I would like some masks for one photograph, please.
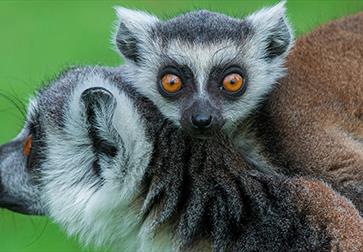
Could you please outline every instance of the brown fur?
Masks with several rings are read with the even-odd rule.
[[[354,16],[332,22],[297,40],[296,44],[288,59],[287,67],[288,75],[282,79],[272,94],[263,110],[260,120],[264,129],[263,136],[270,152],[281,167],[285,167],[290,174],[298,173],[322,178],[353,201],[359,210],[363,211],[363,12]]]
[[[299,209],[306,214],[312,226],[319,230],[325,229],[331,239],[330,245],[331,247],[331,251],[363,251],[363,220],[351,202],[350,202],[344,197],[338,194],[328,186],[320,181],[308,180],[300,178],[291,180],[291,192],[295,200],[298,209]]]

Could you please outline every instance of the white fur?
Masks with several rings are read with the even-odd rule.
[[[46,135],[47,149],[45,154],[47,158],[42,166],[42,181],[44,186],[43,201],[47,203],[47,210],[50,216],[58,223],[65,227],[69,235],[77,235],[86,244],[92,244],[98,246],[110,246],[117,250],[121,249],[129,251],[135,251],[146,238],[137,235],[140,229],[140,219],[138,213],[139,209],[133,209],[131,203],[138,191],[140,183],[150,159],[152,151],[152,145],[147,139],[142,121],[131,99],[113,85],[95,74],[91,75],[78,84],[69,100],[70,108],[66,115],[65,129],[61,130],[53,128],[47,128]],[[95,177],[88,180],[81,179],[91,172],[94,156],[86,125],[83,105],[80,99],[82,92],[91,87],[104,87],[113,94],[117,103],[114,114],[106,104],[96,113],[99,128],[104,130],[103,137],[108,137],[111,142],[123,140],[117,143],[119,148],[125,150],[111,160],[101,159],[102,176],[104,180],[103,184],[99,185],[99,179]],[[110,126],[114,127],[116,134],[109,130]],[[108,125],[108,121],[112,122],[112,125]]]
[[[143,11],[141,11],[133,10],[122,7],[117,6],[115,8],[118,19],[126,25],[130,30],[140,32],[145,30],[145,27],[148,27],[154,23],[158,21],[158,18],[154,16]]]
[[[271,29],[272,28],[277,25],[277,24],[282,17],[286,23],[288,21],[285,17],[286,9],[285,5],[287,1],[282,1],[277,4],[271,7],[264,8],[249,15],[246,19],[250,21],[256,29],[257,28],[260,32],[260,30],[264,31],[268,33]],[[260,34],[261,37],[264,34]]]

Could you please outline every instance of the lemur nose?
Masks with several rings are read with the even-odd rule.
[[[192,124],[196,127],[201,129],[204,128],[209,128],[211,126],[212,116],[210,115],[205,114],[201,113],[199,113],[195,115],[192,115]]]

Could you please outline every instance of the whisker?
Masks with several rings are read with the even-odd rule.
[[[7,94],[3,91],[0,91],[0,97],[4,98],[6,100],[12,104],[12,105],[19,111],[23,118],[21,119],[25,119],[26,117],[26,107],[24,103],[17,97],[11,94]]]

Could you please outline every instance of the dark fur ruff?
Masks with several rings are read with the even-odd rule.
[[[152,226],[157,230],[163,224],[172,225],[176,231],[175,235],[185,249],[191,248],[200,241],[210,241],[215,251],[330,251],[329,239],[324,231],[318,230],[309,225],[305,217],[298,212],[288,189],[288,183],[283,182],[283,177],[272,177],[261,174],[248,165],[237,153],[228,141],[221,136],[218,140],[201,140],[191,139],[169,123],[165,123],[157,135],[155,153],[145,176],[143,185],[143,213],[145,217],[156,212]]]
[[[141,185],[142,191],[137,202],[141,201],[142,206],[141,210],[144,218],[152,220],[152,228],[157,232],[167,225],[171,225],[175,231],[174,236],[181,244],[183,249],[195,248],[198,242],[206,241],[211,243],[214,251],[329,251],[329,238],[325,230],[316,228],[309,223],[297,207],[286,178],[281,176],[264,175],[258,171],[257,167],[253,167],[235,150],[230,141],[221,135],[214,139],[200,140],[190,137],[163,117],[153,104],[135,92],[130,86],[123,83],[120,87],[136,101],[137,107],[148,125],[149,136],[154,143],[154,153]],[[117,83],[122,83],[119,73],[111,78]]]

